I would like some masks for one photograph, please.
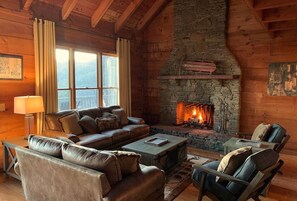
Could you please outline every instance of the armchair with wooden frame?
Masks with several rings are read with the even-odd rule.
[[[263,137],[262,141],[270,143],[274,143],[275,145],[273,150],[279,153],[281,153],[280,152],[288,141],[290,137],[290,135],[286,133],[286,129],[285,129],[280,125],[275,123],[271,125]],[[240,132],[236,134],[238,137],[239,138],[249,139],[253,139],[253,135],[255,134],[255,130],[254,133],[248,133]]]
[[[230,175],[216,171],[219,165],[220,161],[214,161],[204,165],[194,165],[194,171],[193,169],[192,179],[194,186],[199,189],[198,201],[202,200],[203,196],[206,196],[215,201],[243,201],[247,200],[251,198],[258,201],[261,194],[271,181],[275,174],[276,174],[283,164],[283,160],[278,160],[279,154],[274,151],[270,149],[266,149],[255,153],[249,156],[241,166],[237,170],[233,175]],[[219,177],[225,180],[224,182],[217,182],[215,177]]]

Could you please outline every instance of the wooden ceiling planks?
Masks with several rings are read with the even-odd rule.
[[[111,5],[113,1],[114,0],[104,0],[106,1],[101,1],[98,7],[94,13],[92,14],[91,21],[91,26],[94,28],[102,18],[103,16]]]
[[[63,5],[62,10],[62,19],[65,20],[66,20],[74,8],[78,2],[78,0],[66,0]]]
[[[33,1],[34,0],[25,0],[23,8],[24,10],[28,11]]]
[[[277,35],[289,35],[287,34],[282,34],[282,32],[292,31],[293,30],[297,31],[297,0],[243,0],[255,18],[267,33],[273,38]]]

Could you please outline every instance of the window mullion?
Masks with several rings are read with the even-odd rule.
[[[97,55],[97,81],[98,91],[99,89],[98,93],[100,94],[98,94],[99,102],[99,106],[103,106],[103,97],[102,82],[102,55],[103,54],[99,53]]]
[[[75,83],[75,74],[74,57],[74,52],[73,48],[70,48],[70,55],[69,59],[70,57],[69,66],[70,64],[69,70],[70,68],[69,76],[69,80],[71,95],[71,109],[77,108],[76,107],[76,103],[75,96],[76,98]]]

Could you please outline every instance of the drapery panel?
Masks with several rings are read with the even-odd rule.
[[[56,49],[55,36],[55,23],[47,20],[42,20],[35,18],[33,25],[34,33],[34,44],[35,66],[35,81],[36,85],[35,91],[36,95],[42,96],[44,101],[45,113],[57,112],[58,105],[57,84],[57,75],[55,53]],[[41,114],[37,114],[37,134],[42,134],[44,127],[44,114],[40,113]]]

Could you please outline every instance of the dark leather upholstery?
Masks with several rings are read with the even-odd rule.
[[[227,183],[220,183],[216,182],[216,176],[207,173],[205,186],[206,190],[212,193],[217,195],[220,200],[225,201],[235,201],[236,199],[236,197],[228,190],[226,188]],[[194,169],[193,173],[192,174],[192,179],[199,183],[201,178],[201,171],[198,169]],[[221,161],[213,161],[204,165],[205,166],[216,171],[218,167],[220,162]]]
[[[130,124],[132,125],[126,125],[121,128],[124,130],[129,131],[132,138],[135,137],[143,136],[144,134],[149,133],[149,127],[145,124],[137,124],[139,125],[135,124],[136,125],[132,124]]]
[[[85,115],[92,117],[93,119],[97,119],[95,118],[102,116],[102,110],[99,108],[91,108],[87,109],[84,109],[78,110],[78,113],[81,119],[83,116],[87,116]]]
[[[58,119],[63,116],[70,114],[74,111],[71,110],[67,110],[69,111],[63,111],[55,113],[52,113],[45,115],[46,129],[47,129],[58,131],[63,131],[63,129],[61,124]]]
[[[77,137],[81,138],[80,139],[80,141],[76,143],[76,144],[87,147],[94,148],[102,148],[107,147],[112,144],[112,138],[111,138],[108,136],[100,134],[84,134]]]
[[[240,168],[235,172],[233,176],[239,179],[249,182],[251,181],[258,171],[261,171],[277,163],[279,156],[279,154],[271,149],[266,149],[259,152],[257,152],[253,154],[248,157]],[[235,195],[237,195],[241,194],[244,189],[244,186],[234,182],[229,182],[226,188]]]
[[[122,129],[117,129],[115,130],[103,131],[101,134],[105,136],[107,136],[111,137],[112,141],[114,144],[117,143],[124,141],[128,139],[130,139],[131,134],[127,131]]]
[[[108,180],[111,185],[115,184],[122,180],[121,170],[120,168],[120,164],[116,156],[110,152],[102,151],[71,144],[64,144],[62,150],[63,159],[70,162],[86,167],[96,170],[100,171],[106,174]]]
[[[61,158],[62,156],[62,146],[65,142],[62,141],[57,139],[42,137],[44,136],[38,136],[30,135],[28,139],[28,145],[30,149],[43,153],[56,157]]]
[[[153,166],[148,166],[142,168],[135,173],[125,178],[120,182],[113,186],[111,191],[102,199],[105,201],[139,201],[146,200],[150,193],[158,190],[159,189],[164,189],[164,185],[165,177],[164,172],[160,171],[157,167]],[[136,185],[140,183],[142,185]],[[152,199],[152,201],[156,199]]]
[[[285,129],[281,126],[278,124],[272,124],[270,133],[266,136],[265,137],[264,141],[276,143],[281,143],[282,140],[286,134],[286,129]]]

